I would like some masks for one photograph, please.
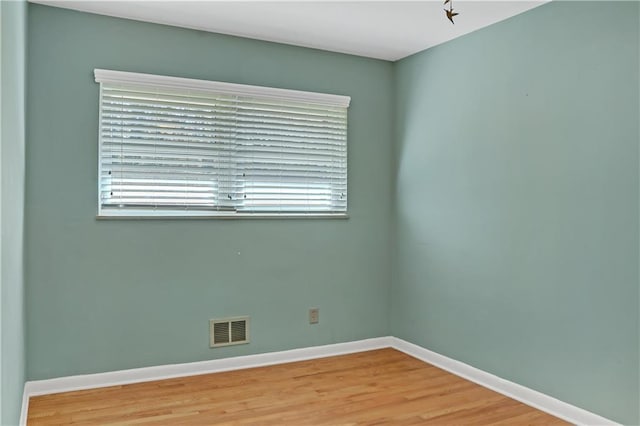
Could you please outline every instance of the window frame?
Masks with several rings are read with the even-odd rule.
[[[101,199],[103,134],[102,130],[103,84],[127,84],[154,89],[160,88],[175,91],[188,91],[209,92],[216,95],[227,95],[270,98],[275,100],[310,103],[323,106],[349,108],[351,98],[347,96],[241,84],[130,72],[99,69],[94,69],[95,82],[100,84],[98,128],[98,208],[96,219],[257,219],[318,218],[348,218],[348,199],[345,205],[345,210],[333,212],[244,212],[236,210],[177,210],[169,211],[129,208],[121,210],[103,208],[103,203]],[[345,141],[345,182],[348,186],[348,135]]]

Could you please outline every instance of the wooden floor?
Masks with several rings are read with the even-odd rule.
[[[565,423],[549,415],[472,383],[392,349],[374,351],[266,367],[120,386],[32,397],[29,404],[28,426],[66,424],[102,425],[123,424],[187,425],[378,425],[382,424],[397,425],[431,424],[444,425],[487,425],[491,424],[518,425],[552,425]]]

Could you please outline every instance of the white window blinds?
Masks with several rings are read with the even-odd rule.
[[[347,207],[347,109],[351,98],[343,96],[105,70],[95,70],[95,80],[100,83],[99,153],[99,216],[172,216],[345,215]]]

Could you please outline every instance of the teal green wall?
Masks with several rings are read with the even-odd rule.
[[[348,341],[388,335],[390,266],[392,64],[382,61],[95,15],[29,4],[27,190],[26,194],[27,326],[27,363],[29,380],[162,364],[185,362]],[[349,220],[96,220],[98,86],[93,80],[93,68],[102,68],[342,94],[353,97],[349,115]],[[249,345],[212,349],[208,347],[208,319],[233,315],[251,315],[252,341]],[[307,309],[320,307],[320,325],[308,325]]]
[[[630,424],[640,423],[638,380],[639,359],[638,202],[639,30],[637,2],[554,2],[400,61],[395,69],[396,99],[396,160],[394,232],[395,247],[391,311],[391,333],[396,336],[607,417]]]
[[[0,254],[0,424],[6,425],[18,424],[25,376],[25,330],[23,249],[25,170],[25,55],[26,43],[27,5],[25,1],[0,2],[0,91],[1,95],[0,118],[0,229],[1,235]]]

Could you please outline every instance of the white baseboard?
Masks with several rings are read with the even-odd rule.
[[[617,423],[549,396],[501,378],[398,338],[388,336],[357,341],[283,351],[172,365],[157,366],[110,372],[65,377],[43,380],[25,382],[20,425],[26,426],[29,397],[39,395],[119,385],[220,372],[280,364],[359,352],[391,347],[461,377],[572,423],[580,425],[617,425]]]
[[[26,384],[25,384],[23,392],[22,404],[21,408],[19,424],[21,426],[26,426],[26,422],[29,404],[29,400],[30,394],[29,396],[27,388]]]
[[[501,378],[497,376],[416,345],[392,336],[392,347],[416,358],[463,378],[545,412],[576,425],[610,426],[619,424],[610,420],[542,393]]]

